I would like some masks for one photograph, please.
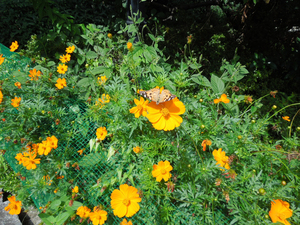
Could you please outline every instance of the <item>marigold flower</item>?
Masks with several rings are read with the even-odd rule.
[[[286,219],[291,217],[293,213],[291,209],[289,209],[289,203],[280,199],[276,199],[278,200],[273,200],[271,203],[271,210],[269,211],[269,215],[273,223],[279,222],[284,224],[286,225],[290,225],[290,223]]]
[[[43,141],[42,143],[39,143],[38,148],[38,154],[41,155],[47,155],[51,152],[52,148],[51,147],[48,143],[47,141]]]
[[[15,98],[10,100],[12,101],[11,105],[16,108],[19,107],[21,99],[21,97],[15,97]]]
[[[18,89],[21,89],[21,83],[19,82],[15,82],[14,84],[17,88],[18,86]]]
[[[130,109],[130,113],[133,113],[137,119],[138,118],[142,115],[145,116],[147,116],[147,106],[149,102],[148,100],[145,101],[143,97],[140,97],[140,101],[136,99],[134,99],[134,101],[136,105],[136,106]]]
[[[106,127],[101,127],[97,129],[96,132],[97,139],[104,140],[107,134],[107,132]]]
[[[60,59],[59,60],[63,63],[68,63],[71,59],[71,55],[69,54],[64,55],[60,56]]]
[[[20,164],[24,163],[23,162],[24,157],[22,153],[18,153],[15,158],[15,160],[16,158],[19,163]]]
[[[206,146],[210,146],[212,143],[210,140],[206,139],[202,142],[201,146],[203,147],[203,151],[206,151]]]
[[[222,94],[220,98],[214,99],[214,103],[216,104],[220,102],[226,103],[225,104],[230,102],[230,100],[228,99],[226,94]]]
[[[76,186],[72,189],[72,193],[78,193],[79,189],[78,186]]]
[[[153,177],[156,177],[156,181],[159,182],[163,179],[166,181],[168,181],[172,176],[173,175],[169,172],[173,170],[173,168],[170,164],[170,162],[166,160],[165,162],[161,161],[157,164],[159,165],[153,165],[153,169],[152,173]]]
[[[122,222],[121,221],[120,225],[133,225],[131,221],[126,222],[128,221],[124,218]]]
[[[113,35],[110,33],[107,34],[108,38],[112,39]]]
[[[3,95],[1,89],[0,91],[0,105],[2,103],[3,99]]]
[[[244,98],[246,99],[244,100],[246,104],[249,104],[253,102],[252,96],[248,95],[247,94]]]
[[[141,147],[137,146],[138,147],[134,147],[133,150],[136,154],[141,153],[142,149]]]
[[[89,213],[89,217],[93,224],[93,225],[97,225],[100,224],[100,225],[104,224],[107,219],[107,212],[103,210],[101,210],[97,207],[94,207],[93,212]]]
[[[91,211],[91,209],[90,209],[86,206],[82,206],[78,207],[78,208],[76,212],[77,215],[82,218],[87,218],[89,215]]]
[[[13,41],[10,47],[10,51],[13,52],[18,49],[19,46],[17,41],[14,42]]]
[[[37,168],[36,164],[40,164],[40,160],[42,159],[36,159],[36,154],[29,154],[29,158],[26,158],[26,157],[22,160],[24,161],[23,164],[26,168],[28,170],[35,169]]]
[[[58,82],[54,85],[59,89],[62,89],[67,86],[66,80],[67,79],[63,78],[64,79],[58,78],[56,82]]]
[[[22,205],[21,201],[16,201],[16,197],[14,196],[10,196],[12,197],[8,197],[9,202],[10,202],[7,207],[3,208],[6,210],[4,211],[9,211],[9,214],[13,215],[17,215],[20,214],[21,210],[21,205]]]
[[[52,135],[51,137],[47,137],[46,142],[47,142],[47,146],[51,147],[52,148],[57,149],[58,145],[58,139],[54,136]]]
[[[32,70],[31,71],[30,69],[29,74],[30,72],[29,77],[31,77],[31,80],[38,80],[38,77],[41,76],[41,71],[38,71],[35,69]]]
[[[118,216],[120,218],[125,216],[127,217],[131,217],[139,211],[140,207],[138,203],[142,200],[139,196],[137,188],[130,186],[126,184],[122,184],[124,185],[120,185],[120,190],[116,189],[112,192],[111,197],[111,205],[113,209],[114,215]]]
[[[67,72],[68,68],[68,66],[64,64],[59,64],[59,66],[57,68],[57,72],[61,74],[65,74]]]
[[[133,51],[134,47],[133,49],[133,44],[131,42],[127,42],[127,48],[129,51]]]
[[[285,120],[289,122],[290,122],[290,120],[289,116],[285,116],[281,118]]]
[[[98,82],[100,85],[105,84],[106,80],[107,82],[107,77],[105,76],[100,76],[102,77],[98,77]]]
[[[183,120],[179,115],[183,114],[185,111],[185,107],[183,103],[176,98],[172,100],[158,104],[157,105],[155,101],[150,102],[147,106],[147,113],[148,111],[147,117],[152,124],[155,129],[167,131],[172,130],[179,126],[183,121]]]
[[[219,165],[219,167],[223,167],[229,170],[230,168],[228,161],[228,156],[224,155],[226,154],[225,151],[222,151],[222,148],[217,149],[219,150],[214,150],[212,154],[213,154],[214,157],[217,162],[216,165],[220,164]],[[223,169],[219,169],[223,171],[225,170]]]
[[[73,53],[75,49],[75,46],[73,45],[68,47],[67,46],[66,51],[68,53]]]
[[[0,65],[4,62],[5,56],[4,58],[2,53],[0,56]]]
[[[98,102],[101,104],[109,103],[110,101],[110,96],[107,94],[102,94],[102,97],[100,98],[98,98]]]

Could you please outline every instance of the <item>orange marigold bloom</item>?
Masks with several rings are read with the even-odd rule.
[[[153,101],[147,105],[147,113],[148,111],[147,117],[152,124],[155,129],[167,131],[172,130],[179,126],[183,121],[183,120],[179,115],[183,114],[185,111],[185,107],[183,103],[177,98],[173,99],[173,100],[165,102],[158,104],[157,105],[155,101]]]
[[[134,101],[136,105],[136,106],[130,109],[130,113],[133,113],[137,119],[138,118],[142,115],[145,116],[147,116],[147,106],[149,102],[148,100],[145,101],[143,97],[140,97],[140,101],[136,99],[134,99]]]
[[[66,52],[69,53],[73,53],[75,49],[75,48],[74,44],[73,46],[70,46],[66,48]]]
[[[102,77],[98,77],[98,82],[100,85],[105,84],[106,80],[107,82],[107,77],[105,76],[100,76]]]
[[[135,148],[134,146],[133,151],[137,154],[142,152],[142,148],[138,146],[136,147]]]
[[[14,196],[12,196],[8,198],[9,202],[10,202],[7,207],[3,208],[6,210],[4,211],[9,211],[9,214],[13,215],[17,215],[20,214],[21,210],[21,205],[22,205],[21,201],[16,201],[16,197]]]
[[[127,217],[131,217],[139,211],[140,207],[138,203],[142,200],[139,196],[137,188],[133,187],[126,184],[122,184],[124,185],[120,185],[120,190],[116,189],[112,192],[111,197],[111,205],[113,209],[114,215],[118,216],[120,218],[125,216]]]
[[[14,84],[17,88],[18,86],[18,89],[21,89],[21,83],[19,82],[15,82]]]
[[[46,142],[47,142],[47,146],[49,146],[51,148],[57,149],[58,145],[58,139],[54,136],[52,135],[51,137],[47,137]]]
[[[21,99],[21,97],[15,97],[15,98],[10,100],[12,101],[11,105],[16,108],[19,107]]]
[[[110,96],[107,94],[102,94],[102,97],[100,98],[98,98],[98,102],[101,104],[109,103],[110,101]]]
[[[62,89],[67,86],[66,80],[67,79],[63,78],[64,79],[58,78],[56,82],[58,82],[54,85],[59,89]]]
[[[36,159],[36,154],[29,154],[29,158],[24,157],[23,162],[24,160],[23,164],[26,168],[28,170],[35,169],[37,168],[36,164],[40,164],[40,159]]]
[[[134,47],[133,49],[133,44],[131,42],[127,42],[127,48],[129,51],[133,51]]]
[[[271,203],[271,210],[269,211],[269,215],[273,223],[279,222],[284,224],[286,225],[290,225],[290,224],[287,220],[287,218],[291,217],[293,213],[291,209],[288,207],[290,206],[289,203],[280,199],[276,199],[278,200],[273,200]]]
[[[18,153],[15,158],[16,159],[18,160],[19,164],[22,164],[23,162],[24,157],[22,153]]]
[[[3,99],[3,95],[1,89],[0,91],[0,105],[2,103]]]
[[[59,64],[59,66],[57,68],[57,72],[61,74],[65,74],[67,72],[68,68],[68,66],[64,64]]]
[[[62,63],[66,63],[70,61],[71,55],[69,54],[64,55],[60,56],[60,60]]]
[[[72,189],[72,193],[78,193],[79,189],[78,186],[76,186]]]
[[[4,59],[3,54],[1,54],[0,57],[0,65],[3,63],[5,58]]]
[[[124,218],[122,222],[121,221],[120,225],[133,225],[131,221],[126,222],[128,221]]]
[[[163,179],[166,181],[168,181],[172,176],[173,175],[169,172],[173,170],[173,168],[170,164],[170,162],[166,160],[165,162],[161,161],[157,164],[159,165],[153,165],[153,169],[152,173],[153,177],[156,177],[156,181],[159,182]]]
[[[219,150],[214,150],[212,154],[213,154],[214,157],[217,162],[216,165],[220,164],[219,165],[219,167],[223,167],[229,170],[230,168],[229,163],[228,156],[224,155],[226,154],[225,151],[222,151],[222,148],[217,149]],[[223,169],[219,169],[223,171],[225,170]]]
[[[76,212],[77,215],[82,218],[87,218],[89,215],[91,211],[91,209],[90,209],[86,206],[82,206],[78,207],[78,208]]]
[[[112,39],[113,35],[110,33],[107,34],[108,38]]]
[[[202,142],[201,146],[203,147],[203,151],[206,151],[206,146],[210,146],[212,143],[210,140],[206,139]]]
[[[97,129],[96,132],[97,139],[104,140],[107,134],[107,132],[106,127],[101,127]]]
[[[13,41],[10,47],[10,51],[13,52],[18,49],[19,46],[17,41],[14,42]]]
[[[101,224],[100,225],[104,224],[107,219],[107,212],[103,210],[101,210],[97,207],[94,207],[93,212],[89,213],[89,217],[93,224],[93,225],[97,225]]]
[[[29,77],[31,77],[31,80],[38,80],[38,77],[41,76],[41,71],[38,71],[35,69],[32,70],[31,71],[30,69],[29,74],[30,72]]]
[[[230,100],[228,99],[226,94],[222,94],[220,98],[216,99],[214,99],[214,103],[216,104],[221,102],[225,103],[225,104],[230,102]]]
[[[281,118],[285,120],[289,122],[290,122],[290,120],[289,116],[285,116]]]

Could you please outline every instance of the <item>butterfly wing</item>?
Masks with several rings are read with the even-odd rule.
[[[147,91],[140,91],[139,94],[144,97],[149,99],[149,100],[157,102],[158,98],[159,100],[159,96],[160,90],[158,88],[155,88],[151,89]]]
[[[158,101],[156,102],[157,104],[160,103],[166,102],[171,100],[177,97],[176,96],[176,95],[171,94],[171,92],[169,90],[165,89],[164,89],[160,95]]]

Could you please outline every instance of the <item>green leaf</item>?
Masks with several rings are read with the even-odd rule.
[[[144,56],[147,61],[147,62],[151,62],[152,58],[151,53],[147,50],[145,49],[143,53]]]
[[[152,41],[153,40],[155,43],[156,41],[156,40],[155,36],[149,33],[148,34]]]
[[[54,61],[50,61],[47,63],[47,67],[50,67],[56,64]]]
[[[105,67],[104,66],[100,66],[95,68],[90,72],[94,75],[96,75],[102,73],[100,74],[104,73],[105,69]]]
[[[82,65],[83,64],[85,60],[85,56],[83,55],[77,55],[77,61],[79,65]]]
[[[92,51],[88,51],[86,54],[86,58],[91,59],[97,58],[98,56],[96,52]]]
[[[38,215],[43,222],[47,225],[53,225],[55,222],[56,221],[54,217],[49,215],[50,214],[43,213],[41,213]]]
[[[12,74],[18,82],[23,83],[25,83],[27,80],[27,74],[23,72],[15,71],[13,71]]]
[[[209,87],[211,88],[211,84],[209,80],[205,77],[201,75],[197,74],[193,75],[192,75],[191,79],[196,83],[204,86]]]
[[[256,112],[258,108],[254,106],[252,106],[251,109],[251,114],[252,114]]]
[[[224,92],[225,85],[223,81],[218,77],[212,74],[211,77],[211,86],[215,94],[220,94]]]
[[[103,157],[102,154],[98,153],[92,153],[88,155],[82,158],[83,159],[79,161],[79,166],[86,167],[91,167],[97,164],[101,161],[103,161]]]
[[[84,78],[80,80],[77,84],[78,87],[85,87],[90,86],[93,81],[93,79],[91,78]]]
[[[52,209],[56,209],[60,206],[61,202],[62,201],[58,199],[56,200],[55,200],[51,203],[50,208]]]
[[[70,216],[68,212],[63,212],[65,213],[59,214],[56,218],[56,223],[54,224],[59,225],[60,225],[64,223],[69,217]]]
[[[79,207],[83,205],[82,203],[78,201],[74,201],[72,207],[70,207],[74,210],[77,210]]]

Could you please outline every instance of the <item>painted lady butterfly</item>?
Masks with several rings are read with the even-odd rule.
[[[152,101],[156,102],[156,104],[157,104],[172,100],[173,99],[177,97],[171,93],[169,90],[161,88],[162,89],[156,88],[154,88],[147,91],[140,91],[139,94],[146,98],[150,99]]]

